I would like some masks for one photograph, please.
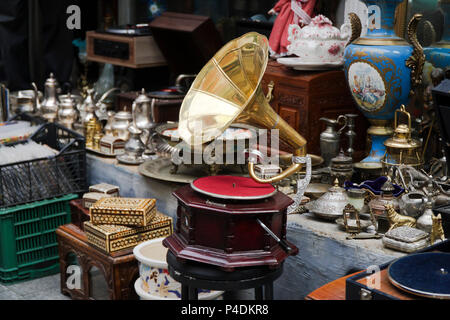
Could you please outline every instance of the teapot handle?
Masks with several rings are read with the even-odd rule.
[[[131,114],[132,112],[133,125],[136,126],[136,107],[137,105],[135,101],[133,101],[132,106],[132,110]]]

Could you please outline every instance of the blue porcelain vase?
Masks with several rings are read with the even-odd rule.
[[[415,67],[412,58],[415,52],[422,49],[419,44],[416,49],[402,38],[395,35],[394,28],[394,19],[396,7],[403,0],[365,0],[369,13],[374,19],[369,22],[369,28],[365,37],[360,37],[347,46],[344,57],[345,58],[344,71],[354,100],[362,112],[370,122],[371,126],[368,131],[372,145],[368,156],[359,163],[355,164],[355,168],[368,169],[381,169],[382,165],[380,161],[385,152],[384,141],[393,134],[392,122],[396,109],[403,104],[407,105],[415,78],[412,81],[412,74]],[[415,33],[414,29],[407,34]],[[357,16],[353,15],[351,21]],[[418,16],[413,18],[420,20]]]
[[[439,0],[439,6],[441,10],[444,15],[444,32],[442,37],[440,41],[430,46],[431,47],[424,48],[424,52],[426,56],[426,60],[432,64],[434,68],[440,68],[444,70],[450,66],[450,0]]]

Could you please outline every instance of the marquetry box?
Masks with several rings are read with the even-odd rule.
[[[86,233],[88,241],[91,245],[107,253],[111,253],[133,247],[142,242],[145,241],[156,238],[163,238],[171,235],[173,231],[173,225],[172,218],[158,212],[149,225],[142,227],[133,227],[114,225],[95,225],[88,221],[84,222],[84,230]]]
[[[89,193],[85,193],[82,198],[83,200],[83,204],[84,208],[89,209],[90,209],[91,206],[99,200],[103,198],[108,198],[113,196],[104,193],[94,192],[87,192]]]
[[[102,193],[110,195],[114,197],[119,197],[119,194],[120,188],[117,186],[105,183],[101,183],[99,184],[93,185],[89,187],[89,191],[92,192]]]
[[[100,224],[135,226],[145,226],[149,225],[156,213],[156,199],[150,199],[128,198],[115,197],[110,198],[102,198],[90,207],[91,222],[95,225]]]

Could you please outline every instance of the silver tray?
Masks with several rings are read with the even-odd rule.
[[[109,157],[113,158],[117,156],[117,154],[115,154],[105,153],[100,150],[97,150],[86,147],[86,150],[91,153],[93,153],[97,155],[108,157]]]
[[[144,161],[145,160],[141,158],[137,159],[132,158],[124,154],[120,155],[117,155],[116,159],[117,159],[119,163],[130,165],[138,165],[143,163]]]
[[[206,170],[200,166],[198,167],[194,166],[180,165],[176,173],[171,173],[173,166],[170,158],[162,157],[160,158],[147,160],[138,167],[139,173],[147,177],[160,180],[172,182],[183,183],[191,183],[196,179],[201,177],[208,176],[208,174]],[[220,174],[226,174],[226,172],[234,175],[243,176],[242,172],[236,168],[237,169],[233,170],[229,168],[221,170]]]

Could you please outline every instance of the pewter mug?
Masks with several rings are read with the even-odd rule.
[[[320,143],[321,155],[324,159],[324,164],[326,167],[330,166],[331,159],[335,157],[339,154],[340,146],[340,136],[342,132],[347,126],[347,116],[341,115],[335,120],[322,117],[323,118],[318,119],[326,123],[326,128],[320,135]],[[337,125],[341,123],[341,119],[344,122],[342,127],[337,131],[336,130]]]

